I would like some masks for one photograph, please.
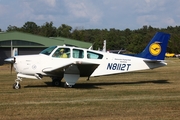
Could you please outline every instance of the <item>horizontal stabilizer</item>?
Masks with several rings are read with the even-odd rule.
[[[146,59],[148,60],[143,60],[144,62],[155,63],[164,62],[164,60],[152,60]]]
[[[152,69],[165,66],[168,64],[165,62],[164,61],[164,60],[144,60],[144,61],[148,66],[151,70]]]

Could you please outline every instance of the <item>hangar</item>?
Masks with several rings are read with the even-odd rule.
[[[15,31],[11,32],[1,32],[0,35],[0,64],[3,64],[5,59],[12,56],[12,51],[15,50],[19,54],[17,55],[33,54],[37,54],[44,49],[50,46],[59,45],[75,46],[78,47],[88,48],[92,46],[92,43],[84,42],[72,39],[60,37],[51,37],[49,38],[41,36],[20,32]]]

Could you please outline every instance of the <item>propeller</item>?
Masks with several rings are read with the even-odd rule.
[[[16,59],[15,57],[11,57],[4,60],[5,63],[10,63],[11,64],[10,69],[11,67],[11,75],[12,73],[13,64],[15,63]]]

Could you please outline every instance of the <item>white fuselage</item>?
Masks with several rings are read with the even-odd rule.
[[[40,54],[36,55],[30,55],[16,56],[16,61],[14,65],[16,72],[23,74],[29,75],[40,74],[44,76],[50,75],[45,72],[43,72],[43,70],[52,69],[58,68],[67,64],[79,65],[88,64],[98,64],[98,67],[92,72],[91,76],[98,76],[114,74],[118,74],[118,73],[134,71],[141,70],[149,69],[159,67],[166,65],[163,61],[160,65],[159,62],[157,65],[153,63],[153,64],[145,62],[143,61],[147,59],[145,59],[137,57],[130,56],[118,54],[96,51],[85,49],[79,49],[78,47],[78,50],[82,50],[83,52],[83,58],[73,58],[73,54],[70,54],[69,58],[60,58],[52,57],[53,52],[49,55]],[[103,56],[101,59],[90,59],[87,57],[88,52],[91,52],[99,54]],[[67,47],[69,48],[71,53],[75,47]],[[88,73],[88,68],[84,68]]]

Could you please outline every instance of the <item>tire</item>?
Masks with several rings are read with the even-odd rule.
[[[13,89],[20,89],[21,87],[21,85],[20,84],[16,85],[18,84],[16,83],[13,84]]]
[[[55,86],[60,86],[61,85],[61,81],[57,79],[55,79],[52,81],[52,85]]]

